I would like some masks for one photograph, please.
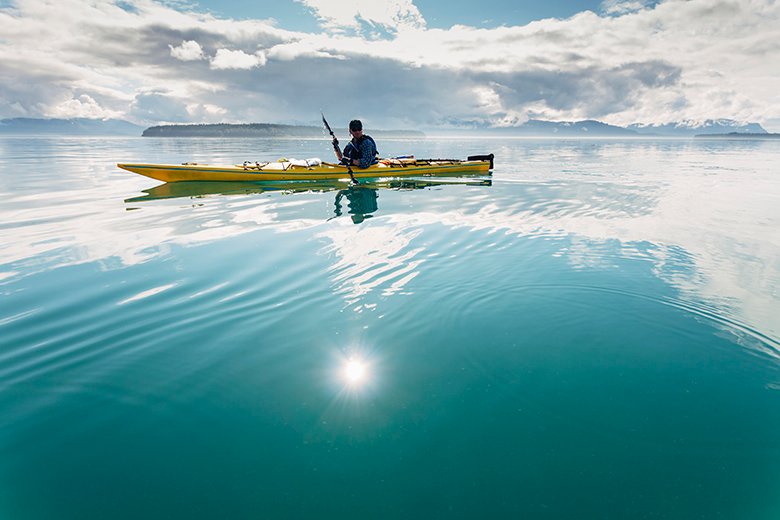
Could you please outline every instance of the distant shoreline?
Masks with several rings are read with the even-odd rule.
[[[326,135],[324,128],[316,126],[302,126],[264,123],[242,124],[197,124],[163,125],[149,127],[143,131],[142,137],[211,137],[228,138],[241,137],[292,138],[322,138]],[[366,133],[379,137],[395,137],[424,138],[425,134],[419,131],[409,130],[367,130]]]
[[[758,123],[741,123],[730,120],[708,120],[696,126],[684,122],[659,125],[632,124],[627,127],[616,126],[593,120],[571,121],[548,121],[532,119],[520,125],[509,127],[494,127],[486,126],[401,129],[385,130],[369,127],[367,133],[379,139],[471,138],[500,139],[702,139],[770,140],[778,138],[779,134],[766,132]],[[296,139],[331,140],[323,126],[316,124],[251,123],[163,124],[146,128],[123,120],[78,118],[66,119],[12,118],[0,120],[0,135],[4,136],[133,137],[217,138]],[[346,125],[337,127],[340,139],[348,139]]]

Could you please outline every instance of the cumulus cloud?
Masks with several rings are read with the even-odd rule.
[[[240,50],[218,49],[215,56],[211,59],[211,68],[219,70],[230,69],[249,69],[263,65],[267,62],[265,55],[261,53],[252,54],[248,54]]]
[[[313,10],[326,28],[338,30],[346,28],[360,30],[363,24],[380,27],[386,30],[396,31],[400,29],[413,28],[417,29],[425,27],[425,20],[418,9],[411,0],[296,0]]]
[[[653,0],[604,0],[600,6],[603,12],[608,15],[621,15],[641,10],[655,3]]]
[[[310,39],[303,41],[297,41],[276,45],[268,49],[267,56],[270,59],[289,61],[302,57],[315,57],[324,58],[347,59],[341,54],[337,54],[330,51],[327,42],[320,42]]]
[[[169,45],[171,56],[182,61],[189,61],[200,60],[204,58],[203,50],[197,42],[193,40],[189,40],[181,42],[181,45],[175,47],[171,45]]]
[[[223,122],[228,115],[228,111],[222,107],[209,103],[201,104],[192,104],[185,106],[191,120],[199,121],[204,123],[213,122]]]
[[[684,0],[603,2],[602,14],[586,11],[564,20],[545,19],[522,26],[427,28],[419,10],[408,0],[379,3],[304,1],[331,30],[317,33],[287,31],[263,21],[222,19],[149,0],[126,0],[120,3],[62,0],[56,6],[43,0],[14,0],[12,9],[0,7],[0,117],[45,116],[67,113],[115,114],[145,123],[164,121],[211,121],[219,117],[234,121],[314,121],[320,107],[364,107],[374,126],[499,125],[520,124],[529,117],[566,120],[596,118],[612,124],[651,123],[724,117],[763,122],[780,120],[780,77],[770,72],[780,68],[780,3],[769,0]],[[371,28],[383,31],[383,38],[372,37]]]
[[[67,100],[52,108],[51,112],[51,116],[57,118],[97,118],[101,119],[118,117],[122,114],[118,111],[105,109],[94,99],[85,93],[77,97]]]

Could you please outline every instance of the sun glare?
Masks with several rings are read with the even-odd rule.
[[[355,386],[360,384],[366,379],[367,373],[367,366],[362,360],[351,358],[346,361],[343,372],[344,377],[348,384]]]

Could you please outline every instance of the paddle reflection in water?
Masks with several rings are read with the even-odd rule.
[[[355,224],[360,224],[379,210],[379,189],[396,190],[418,190],[446,185],[491,186],[493,181],[490,177],[469,175],[464,177],[438,178],[434,180],[427,178],[382,179],[374,182],[364,181],[360,186],[345,186],[344,182],[302,182],[280,183],[218,182],[183,182],[167,183],[144,190],[145,195],[125,199],[126,204],[167,199],[184,198],[196,199],[211,196],[222,196],[260,194],[274,192],[279,192],[283,194],[336,192],[333,215],[328,220],[342,216],[345,210]]]

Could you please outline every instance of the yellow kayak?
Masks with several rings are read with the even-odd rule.
[[[323,162],[316,160],[283,160],[265,163],[247,162],[241,165],[225,166],[215,166],[193,163],[184,163],[180,165],[129,163],[116,164],[119,168],[165,182],[199,181],[248,181],[252,182],[275,181],[304,181],[335,180],[349,178],[347,166]],[[352,167],[352,172],[356,178],[450,175],[469,173],[474,174],[487,174],[493,167],[493,155],[470,156],[467,160],[443,159],[424,159],[404,158],[382,159],[377,163],[365,169]]]

